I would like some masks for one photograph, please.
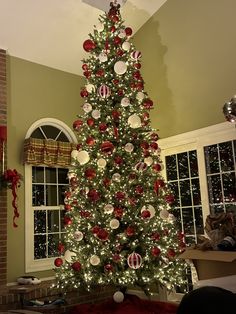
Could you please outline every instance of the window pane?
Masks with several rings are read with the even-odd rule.
[[[205,147],[204,152],[205,150],[205,154],[206,168],[207,174],[219,173],[220,170],[219,165],[219,158],[217,145],[210,145],[212,146]]]
[[[32,188],[32,203],[33,201],[32,205],[34,206],[38,206],[45,205],[44,198],[44,186],[42,185],[33,185]]]
[[[63,205],[64,203],[65,196],[65,192],[68,186],[60,186],[58,187],[59,199],[59,204],[57,205]]]
[[[189,176],[189,172],[188,157],[187,152],[183,153],[177,155],[178,163],[179,178],[181,179],[188,178]]]
[[[187,235],[196,233],[194,232],[193,221],[193,212],[191,207],[187,208],[183,208],[182,211],[183,224],[184,228],[184,233]]]
[[[49,258],[52,257],[58,256],[59,253],[58,252],[59,235],[60,234],[49,234],[48,237],[48,256]]]
[[[199,180],[197,177],[196,179],[192,179],[191,181],[192,187],[193,203],[195,205],[200,205],[201,203],[200,187]]]
[[[169,155],[171,156],[166,156],[166,169],[167,179],[168,181],[172,180],[176,180],[177,178],[177,174],[176,159],[176,155]]]
[[[223,201],[222,197],[221,184],[221,180],[220,175],[213,175],[208,177],[208,184],[209,196],[209,200],[210,204],[215,203],[219,203]]]
[[[232,171],[232,173],[227,173],[222,175],[223,184],[224,198],[224,202],[228,202],[226,203],[232,202],[236,202],[236,188],[235,175]]]
[[[210,210],[211,214],[214,214],[212,215],[217,214],[223,212],[224,212],[224,208],[223,204],[221,205],[210,205]]]
[[[55,140],[60,131],[61,130],[53,126],[49,125],[43,125],[45,126],[41,126],[41,128],[46,136],[48,138],[46,139],[51,139]]]
[[[190,180],[182,180],[184,181],[180,181],[180,186],[181,202],[181,206],[187,206],[192,205],[190,189]]]
[[[46,205],[49,206],[56,206],[58,205],[57,198],[57,186],[55,185],[47,185],[46,188]]]
[[[68,184],[68,179],[67,177],[68,169],[66,169],[58,168],[58,183],[61,184]]]
[[[46,258],[46,235],[35,235],[34,238],[34,259],[39,259]]]
[[[202,212],[202,208],[200,207],[195,207],[194,210],[195,219],[196,233],[199,234],[204,234],[204,225]]]
[[[49,183],[56,183],[57,181],[56,173],[56,169],[54,168],[46,168],[46,182]]]
[[[234,170],[234,163],[232,146],[232,142],[227,142],[223,143],[220,143],[219,145],[220,161],[221,167],[221,171],[225,172],[226,171]]]
[[[51,232],[55,232],[59,231],[59,210],[48,210],[48,230],[49,234]]]
[[[35,210],[34,213],[34,233],[45,233],[46,231],[46,211],[44,210]]]
[[[35,183],[43,183],[44,181],[44,167],[32,167],[32,182]]]
[[[179,207],[180,205],[179,189],[178,187],[179,185],[178,180],[177,182],[173,182],[169,183],[169,186],[173,194],[175,199],[173,205]]]
[[[190,169],[191,177],[195,177],[198,176],[198,168],[197,157],[197,153],[195,149],[194,151],[190,151],[189,154]]]

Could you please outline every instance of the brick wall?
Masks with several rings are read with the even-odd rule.
[[[7,281],[7,193],[6,189],[1,189],[0,192],[0,286],[5,285]],[[0,126],[7,126],[7,85],[6,87],[7,82],[6,77],[6,51],[0,48]],[[2,174],[3,168],[2,156],[2,152],[3,146],[2,141],[0,141],[0,154],[1,152],[0,161],[0,174]],[[4,169],[6,169],[6,145],[4,144],[5,161],[4,165]]]

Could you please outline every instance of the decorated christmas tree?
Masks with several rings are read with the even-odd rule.
[[[82,65],[86,82],[80,93],[84,100],[82,105],[84,113],[72,125],[78,137],[78,149],[71,152],[72,166],[68,173],[69,187],[65,194],[65,237],[58,247],[62,256],[55,260],[55,270],[58,287],[82,287],[89,290],[98,285],[114,285],[118,287],[140,286],[147,292],[151,284],[155,283],[163,285],[170,289],[183,284],[184,262],[177,257],[183,248],[183,238],[171,213],[171,204],[174,199],[161,175],[163,167],[160,157],[157,132],[151,128],[149,113],[153,106],[153,102],[144,90],[144,82],[140,71],[141,52],[135,49],[131,41],[132,29],[124,26],[118,6],[114,1],[108,13],[100,16],[98,23],[83,45],[89,56]]]

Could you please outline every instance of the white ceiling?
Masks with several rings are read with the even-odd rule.
[[[68,72],[81,75],[81,60],[88,56],[82,48],[84,40],[88,39],[88,34],[93,32],[93,26],[97,24],[99,15],[103,14],[103,11],[98,8],[109,7],[111,0],[0,0],[0,48],[6,49],[9,55]],[[134,33],[168,0],[127,0],[129,1],[120,0],[119,3],[125,3],[121,8],[121,14],[124,21],[124,25],[132,28]],[[87,3],[96,4],[96,8]]]

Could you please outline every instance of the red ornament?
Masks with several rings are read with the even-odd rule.
[[[62,258],[57,258],[54,260],[54,264],[56,267],[60,267],[63,263],[63,262]]]
[[[153,106],[153,101],[152,100],[148,98],[149,99],[146,99],[143,103],[143,107],[146,109],[151,109]]]
[[[135,206],[137,201],[138,200],[134,197],[130,197],[128,200],[130,205],[133,206]]]
[[[147,164],[143,162],[138,162],[140,163],[137,163],[135,167],[137,171],[141,172],[147,169]]]
[[[119,165],[119,166],[123,164],[123,158],[121,156],[117,156],[114,158],[114,162],[118,165]]]
[[[116,192],[115,197],[116,199],[120,201],[125,199],[125,195],[126,196],[124,192],[118,191],[120,192]]]
[[[123,214],[123,209],[119,207],[114,208],[114,211],[113,212],[115,217],[118,218],[122,218]]]
[[[96,44],[90,39],[88,39],[84,41],[83,46],[84,50],[87,52],[89,52],[95,49],[96,48]]]
[[[64,225],[67,226],[72,224],[72,219],[70,217],[66,216],[64,218]]]
[[[114,79],[113,82],[115,85],[119,84],[119,80],[118,79]]]
[[[112,16],[111,20],[115,23],[117,23],[119,21],[119,17],[115,15],[116,16]]]
[[[133,236],[135,233],[135,228],[132,226],[131,226],[127,227],[127,229],[125,231],[128,237],[129,236]]]
[[[151,214],[149,210],[143,210],[141,213],[141,217],[145,219],[148,218],[150,218]]]
[[[117,36],[114,38],[114,43],[115,45],[119,45],[121,42],[121,38]]]
[[[91,71],[86,71],[82,73],[84,74],[83,75],[87,78],[89,78],[91,75]]]
[[[133,31],[132,30],[130,27],[126,27],[125,30],[126,36],[131,36]]]
[[[122,56],[124,53],[124,51],[120,49],[118,49],[117,52],[117,56]]]
[[[173,204],[175,200],[175,199],[174,195],[170,194],[169,194],[165,196],[165,199],[168,204]]]
[[[98,71],[97,69],[96,76],[101,77],[103,77],[105,73],[103,69],[99,69]]]
[[[73,129],[78,130],[79,130],[82,125],[83,125],[83,121],[81,120],[78,120],[74,121],[73,125]]]
[[[142,116],[144,121],[147,121],[148,120],[150,116],[148,112],[144,112]]]
[[[135,188],[135,190],[136,194],[141,195],[143,194],[144,190],[144,189],[141,185],[137,185]]]
[[[87,195],[88,195],[88,197],[92,202],[96,202],[100,199],[100,195],[98,191],[94,189],[93,189],[89,191]]]
[[[64,251],[65,249],[65,246],[60,242],[58,245],[58,251],[61,255]]]
[[[147,150],[149,147],[149,146],[148,142],[144,141],[142,143],[141,141],[140,147],[143,149]]]
[[[70,211],[71,209],[71,205],[67,204],[65,204],[64,207],[66,211]]]
[[[97,234],[97,236],[100,240],[105,241],[108,239],[108,235],[109,235],[107,231],[104,229],[100,228]]]
[[[90,145],[88,146],[93,146],[95,143],[95,139],[94,138],[90,136],[90,138],[89,136],[86,140],[86,144]]]
[[[90,118],[87,120],[87,125],[91,127],[94,126],[95,122],[94,119]]]
[[[109,141],[106,141],[102,143],[100,147],[101,151],[106,154],[110,154],[112,153],[114,149],[114,145]]]
[[[120,97],[124,95],[124,91],[122,89],[118,89],[118,93],[117,91],[118,95],[119,97],[120,95]]]
[[[87,97],[88,97],[89,94],[87,90],[86,89],[82,89],[80,93],[80,96],[84,98]]]
[[[107,272],[112,272],[113,270],[113,266],[110,264],[108,264],[104,266],[104,271]]]
[[[156,172],[162,171],[161,170],[162,168],[160,164],[153,164],[152,169]]]
[[[133,172],[129,174],[129,180],[131,181],[135,180],[137,176],[136,173]]]
[[[88,70],[88,68],[87,64],[83,64],[82,67],[83,70],[86,71]]]
[[[97,235],[98,231],[99,233],[100,227],[96,225],[96,227],[95,225],[92,229],[92,233],[96,235]]]
[[[139,80],[141,77],[140,71],[135,71],[133,74],[133,78],[136,78],[134,79]]]
[[[157,141],[159,138],[158,134],[157,133],[153,133],[151,134],[151,138],[153,141]]]
[[[160,234],[158,232],[154,232],[153,234],[152,232],[151,239],[155,241],[159,241],[160,239]]]
[[[102,122],[99,126],[99,129],[101,132],[105,132],[107,129],[107,124],[103,123]]]
[[[113,261],[117,263],[118,262],[122,259],[121,258],[119,254],[115,253],[112,257]]]
[[[143,82],[138,82],[135,86],[139,91],[143,90],[144,86]]]
[[[139,63],[135,63],[134,66],[136,69],[140,69],[141,68],[141,64]]]
[[[151,254],[155,257],[159,256],[161,251],[158,247],[153,247],[151,250]]]
[[[148,152],[147,150],[143,152],[144,157],[146,157],[150,156],[149,150]]]
[[[110,29],[111,32],[114,33],[116,29],[117,28],[113,25]]]
[[[152,142],[151,141],[150,146],[153,150],[157,150],[158,148],[158,144],[156,142]]]
[[[137,269],[141,267],[142,261],[141,255],[137,253],[134,252],[128,256],[127,262],[130,268],[135,269]]]
[[[89,168],[85,170],[85,176],[88,180],[92,180],[96,177],[96,173],[95,169]]]
[[[110,183],[111,185],[111,180],[109,178],[105,178],[103,181],[103,183],[106,188],[109,187]]]
[[[113,110],[112,112],[112,116],[114,120],[119,120],[120,116],[120,112],[116,110]]]
[[[169,250],[168,248],[167,254],[169,258],[171,258],[175,257],[176,253],[174,250],[175,249],[170,248]]]
[[[118,132],[118,128],[116,127],[113,128],[115,138],[118,138],[119,134]]]
[[[74,271],[79,272],[81,269],[81,263],[77,261],[75,262],[71,265],[71,266]]]

